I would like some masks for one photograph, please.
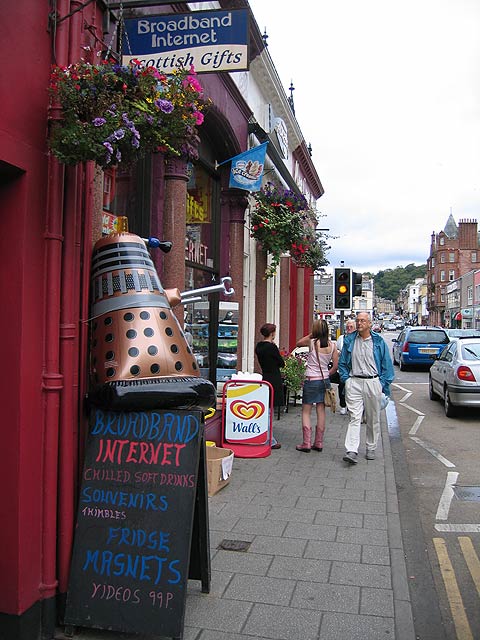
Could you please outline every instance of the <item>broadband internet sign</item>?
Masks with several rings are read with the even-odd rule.
[[[139,60],[146,66],[152,66],[167,74],[179,67],[191,68],[192,64],[197,73],[248,70],[248,10],[230,10],[228,11],[211,11],[193,12],[186,14],[167,14],[155,16],[145,16],[133,19],[126,19],[122,46],[125,53],[122,57],[122,63],[127,64],[133,59]]]

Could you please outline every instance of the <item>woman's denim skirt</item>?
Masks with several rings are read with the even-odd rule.
[[[302,404],[315,404],[324,402],[325,389],[330,387],[331,385],[329,380],[319,379],[321,380],[305,380],[303,385],[302,400]]]

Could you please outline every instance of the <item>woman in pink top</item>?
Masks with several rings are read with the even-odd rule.
[[[319,451],[323,451],[323,440],[325,428],[325,407],[324,400],[325,390],[331,386],[329,375],[336,372],[338,365],[338,352],[335,341],[329,340],[329,329],[326,320],[317,320],[313,322],[311,333],[299,339],[296,346],[301,347],[308,346],[310,350],[307,357],[306,374],[302,396],[302,422],[303,442],[295,448],[299,451],[307,453],[312,449]],[[315,403],[317,420],[314,442],[311,446],[311,410]],[[328,368],[329,362],[332,362],[332,368]]]

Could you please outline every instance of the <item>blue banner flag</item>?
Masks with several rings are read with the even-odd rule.
[[[264,143],[249,150],[230,159],[231,165],[229,187],[243,189],[249,191],[259,191],[261,187],[266,152],[267,142]]]

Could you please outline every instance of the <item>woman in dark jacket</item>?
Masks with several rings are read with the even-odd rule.
[[[280,369],[284,367],[285,363],[276,344],[274,342],[276,331],[276,325],[271,323],[266,323],[260,328],[260,332],[264,339],[256,344],[255,352],[262,371],[262,377],[272,385],[273,389],[273,403],[274,407],[284,406],[283,384]],[[274,439],[272,434],[272,449],[278,449],[281,445]]]

